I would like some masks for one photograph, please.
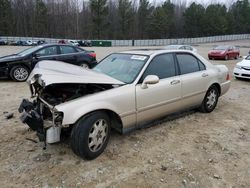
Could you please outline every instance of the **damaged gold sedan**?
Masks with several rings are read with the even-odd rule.
[[[20,106],[19,111],[22,115],[22,122],[30,126],[32,130],[35,130],[40,140],[49,143],[59,142],[62,130],[69,130],[72,150],[82,158],[93,159],[99,156],[105,149],[108,143],[111,127],[121,133],[125,133],[144,126],[155,120],[170,114],[193,108],[198,108],[203,112],[209,113],[215,109],[219,97],[226,93],[230,86],[230,82],[228,70],[225,65],[213,65],[196,53],[180,50],[138,50],[111,54],[105,58],[95,67],[91,70],[86,70],[80,67],[59,62],[45,61],[38,63],[33,71],[27,81],[31,90],[32,98],[32,102],[26,99],[24,99]]]

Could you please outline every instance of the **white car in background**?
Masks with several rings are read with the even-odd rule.
[[[169,45],[164,48],[167,50],[189,50],[190,51],[197,52],[197,49],[189,45]]]
[[[241,62],[237,63],[235,67],[233,72],[236,79],[237,78],[245,78],[250,79],[250,55],[248,55],[248,56],[244,58]]]
[[[68,43],[74,46],[80,46],[78,42],[79,41],[73,40],[68,40]]]

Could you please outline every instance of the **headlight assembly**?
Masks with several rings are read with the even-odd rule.
[[[236,65],[236,68],[241,69],[242,69],[242,67],[238,65]]]

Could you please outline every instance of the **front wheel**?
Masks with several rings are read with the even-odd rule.
[[[214,85],[210,87],[207,92],[200,108],[200,111],[204,113],[208,113],[212,112],[215,108],[217,104],[219,96],[218,88]]]
[[[110,136],[110,120],[107,114],[106,114],[102,112],[94,112],[79,120],[78,122],[74,127],[71,134],[71,147],[75,154],[76,154],[83,158],[90,160],[94,159],[100,155],[102,154],[106,147]]]
[[[16,66],[14,66],[10,71],[10,77],[15,81],[21,82],[26,81],[29,75],[29,71],[27,67],[20,65]]]

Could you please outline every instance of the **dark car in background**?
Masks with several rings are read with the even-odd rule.
[[[0,40],[0,45],[7,45],[8,43],[6,41],[2,40]]]
[[[226,45],[221,45],[223,46],[218,46],[213,49],[209,51],[208,56],[208,57],[210,60],[213,59],[222,59],[226,60],[234,58],[232,59],[238,59],[240,55],[240,51],[239,48],[238,48],[234,46]]]
[[[80,46],[89,47],[91,47],[92,46],[91,41],[83,40],[79,40],[78,42]]]
[[[47,45],[42,45],[27,49],[19,53],[6,56],[0,58],[0,77],[8,77],[16,81],[24,81],[28,78],[29,74],[36,64],[38,62],[44,60],[52,60],[61,61],[75,65],[81,66],[85,68],[92,68],[97,64],[96,60],[96,56],[95,52],[91,51],[87,51],[81,48],[75,46],[59,44],[45,44]],[[48,63],[54,63],[52,61]]]

